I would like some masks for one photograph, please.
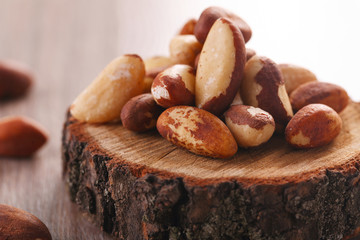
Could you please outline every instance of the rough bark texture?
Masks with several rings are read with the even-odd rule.
[[[348,165],[320,171],[314,176],[298,182],[273,182],[269,184],[259,183],[248,184],[234,179],[199,185],[186,178],[160,175],[155,171],[151,174],[136,173],[129,163],[111,157],[97,148],[96,144],[87,142],[87,136],[80,131],[76,121],[69,116],[64,127],[63,140],[64,177],[69,187],[71,198],[100,225],[103,230],[121,239],[259,239],[342,239],[353,234],[360,225],[360,188],[359,157],[350,161]]]

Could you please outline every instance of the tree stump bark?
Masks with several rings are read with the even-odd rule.
[[[341,114],[343,121],[343,131],[331,144],[324,147],[308,150],[296,150],[287,145],[283,137],[275,136],[267,143],[257,148],[245,150],[241,149],[233,158],[224,160],[201,157],[171,145],[155,131],[139,134],[128,131],[119,124],[107,124],[101,125],[80,123],[68,114],[63,132],[63,145],[64,175],[72,199],[100,225],[103,230],[121,239],[353,239],[360,230],[360,176],[359,172],[360,150],[360,103],[351,103]]]

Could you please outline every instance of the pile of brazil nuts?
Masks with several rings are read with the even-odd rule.
[[[325,145],[332,141],[341,131],[342,121],[338,114],[348,105],[349,98],[345,90],[339,86],[319,81],[311,71],[299,66],[288,64],[277,64],[267,57],[257,55],[255,51],[244,47],[251,37],[252,32],[248,24],[238,16],[220,7],[209,7],[203,11],[198,20],[192,19],[185,24],[178,35],[171,40],[169,57],[162,56],[150,58],[144,61],[138,55],[124,55],[112,61],[100,74],[76,99],[70,108],[72,116],[81,121],[92,123],[102,123],[120,120],[124,127],[132,131],[139,132],[147,131],[156,127],[160,135],[172,143],[196,154],[217,158],[229,158],[238,151],[238,147],[245,148],[258,146],[268,141],[274,133],[284,135],[287,142],[296,148],[311,148]]]

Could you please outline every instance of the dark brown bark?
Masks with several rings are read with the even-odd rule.
[[[88,136],[81,130],[82,124],[68,116],[63,133],[64,176],[72,199],[98,223],[103,230],[121,239],[315,239],[341,239],[352,234],[360,225],[360,192],[359,155],[344,166],[320,171],[306,179],[302,176],[300,181],[288,182],[284,181],[264,183],[255,181],[251,183],[228,179],[200,184],[185,177],[156,172],[144,174],[153,170],[144,171],[140,165],[135,168],[143,170],[136,172],[134,167],[120,159],[111,158],[109,154],[104,152],[95,145],[88,144]]]

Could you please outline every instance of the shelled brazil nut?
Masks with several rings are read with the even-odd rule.
[[[170,42],[169,49],[170,56],[174,63],[181,64],[187,64],[191,66],[193,66],[195,61],[195,59],[198,54],[201,50],[202,48],[202,44],[196,39],[194,35],[188,34],[190,35],[178,35],[174,37],[173,38]]]
[[[226,124],[232,133],[240,147],[253,147],[258,146],[265,142],[269,140],[273,134],[275,130],[275,123],[273,118],[270,114],[259,108],[243,105],[234,105],[229,108],[225,113],[225,120]]]
[[[333,140],[340,132],[342,127],[342,121],[340,116],[331,108],[325,105],[321,104],[311,104],[304,107],[297,112],[291,120],[287,126],[285,132],[285,136],[288,143],[297,148],[308,148],[319,147],[327,144]]]
[[[307,105],[314,103],[319,103],[324,104],[334,109],[338,113],[342,111],[348,105],[349,99],[346,91],[341,87],[337,85],[329,83],[323,82],[310,82],[301,85],[293,91],[290,95],[290,101],[293,109],[296,111]]]
[[[144,88],[144,92],[150,92],[151,90],[151,86],[154,79],[159,73],[163,71],[167,68],[175,64],[173,59],[169,57],[165,56],[153,56],[155,57],[151,57],[144,60],[145,69]]]
[[[246,60],[246,53],[245,44],[241,33],[238,28],[230,21],[224,18],[220,18],[215,21],[208,34],[199,58],[196,75],[195,90],[195,102],[197,107],[208,111],[216,115],[222,114],[228,107],[234,98],[238,89],[240,86],[241,79]]]
[[[32,239],[37,240],[51,240],[52,238],[50,233],[46,225],[40,220],[35,216],[25,211],[8,205],[0,204],[0,239],[13,240],[28,240]]]
[[[8,61],[0,61],[0,100],[5,99],[13,99],[18,98],[26,94],[33,82],[33,75],[28,67],[18,62],[6,60]]]
[[[143,61],[138,55],[125,55],[115,59],[110,63],[106,67],[98,76],[75,100],[71,106],[70,109],[72,115],[79,120],[94,123],[102,123],[120,119],[121,110],[127,101],[133,97],[143,93],[144,83],[145,69]]]
[[[275,120],[276,127],[279,132],[283,131],[289,121],[293,116],[293,112],[285,86],[285,84],[282,78],[280,71],[277,66],[273,61],[266,57],[255,55],[246,63],[243,77],[240,89],[240,94],[245,104],[263,109],[271,114]]]
[[[194,34],[194,29],[197,22],[197,20],[193,18],[186,21],[186,22],[183,26],[179,32],[179,35],[185,35]]]
[[[231,12],[220,7],[213,6],[204,10],[200,16],[200,17],[194,28],[194,33],[196,37],[200,42],[204,43],[211,28],[215,21],[221,18],[226,18],[233,22],[236,27],[240,30],[243,36],[245,42],[249,41],[252,35],[251,29],[247,23],[241,18],[235,14]]]
[[[13,157],[30,157],[47,142],[48,138],[48,133],[44,130],[42,126],[36,122],[26,117],[18,116],[9,116],[0,119],[0,156]]]
[[[291,64],[279,64],[277,65],[281,73],[285,83],[286,90],[288,94],[291,94],[291,92],[301,85],[310,82],[317,81],[317,79],[316,75],[309,70],[303,67],[297,65]]]
[[[252,30],[244,20],[233,13],[219,7],[209,7],[202,12],[199,18],[190,19],[183,26],[178,34],[171,39],[169,46],[169,56],[163,56],[146,58],[145,63],[136,55],[125,55],[111,62],[91,85],[76,99],[71,107],[71,114],[80,121],[98,123],[121,120],[124,127],[132,131],[141,132],[156,128],[162,137],[174,144],[196,154],[216,158],[230,158],[236,154],[239,148],[248,148],[260,146],[270,140],[275,131],[294,148],[307,148],[320,147],[329,143],[340,133],[342,124],[340,116],[336,112],[340,112],[347,106],[349,99],[345,90],[337,85],[319,82],[315,74],[304,67],[287,63],[277,64],[268,57],[257,55],[256,51],[244,45],[252,37]]]
[[[142,132],[155,128],[157,119],[163,110],[163,108],[157,105],[153,97],[150,93],[145,93],[140,95],[139,95],[132,98],[126,103],[122,109],[121,114],[121,121],[124,127],[132,131],[138,132]]]
[[[233,156],[237,151],[237,145],[235,140],[230,131],[222,121],[214,115],[204,110],[189,106],[177,106],[165,110],[160,116],[157,122],[157,128],[160,134],[166,139],[176,145],[184,148],[194,153],[215,158],[227,158]]]
[[[195,100],[195,71],[191,66],[182,64],[177,64],[171,67],[170,67],[158,74],[154,80],[151,88],[151,92],[156,102],[162,107],[166,108],[178,105],[193,105]]]

